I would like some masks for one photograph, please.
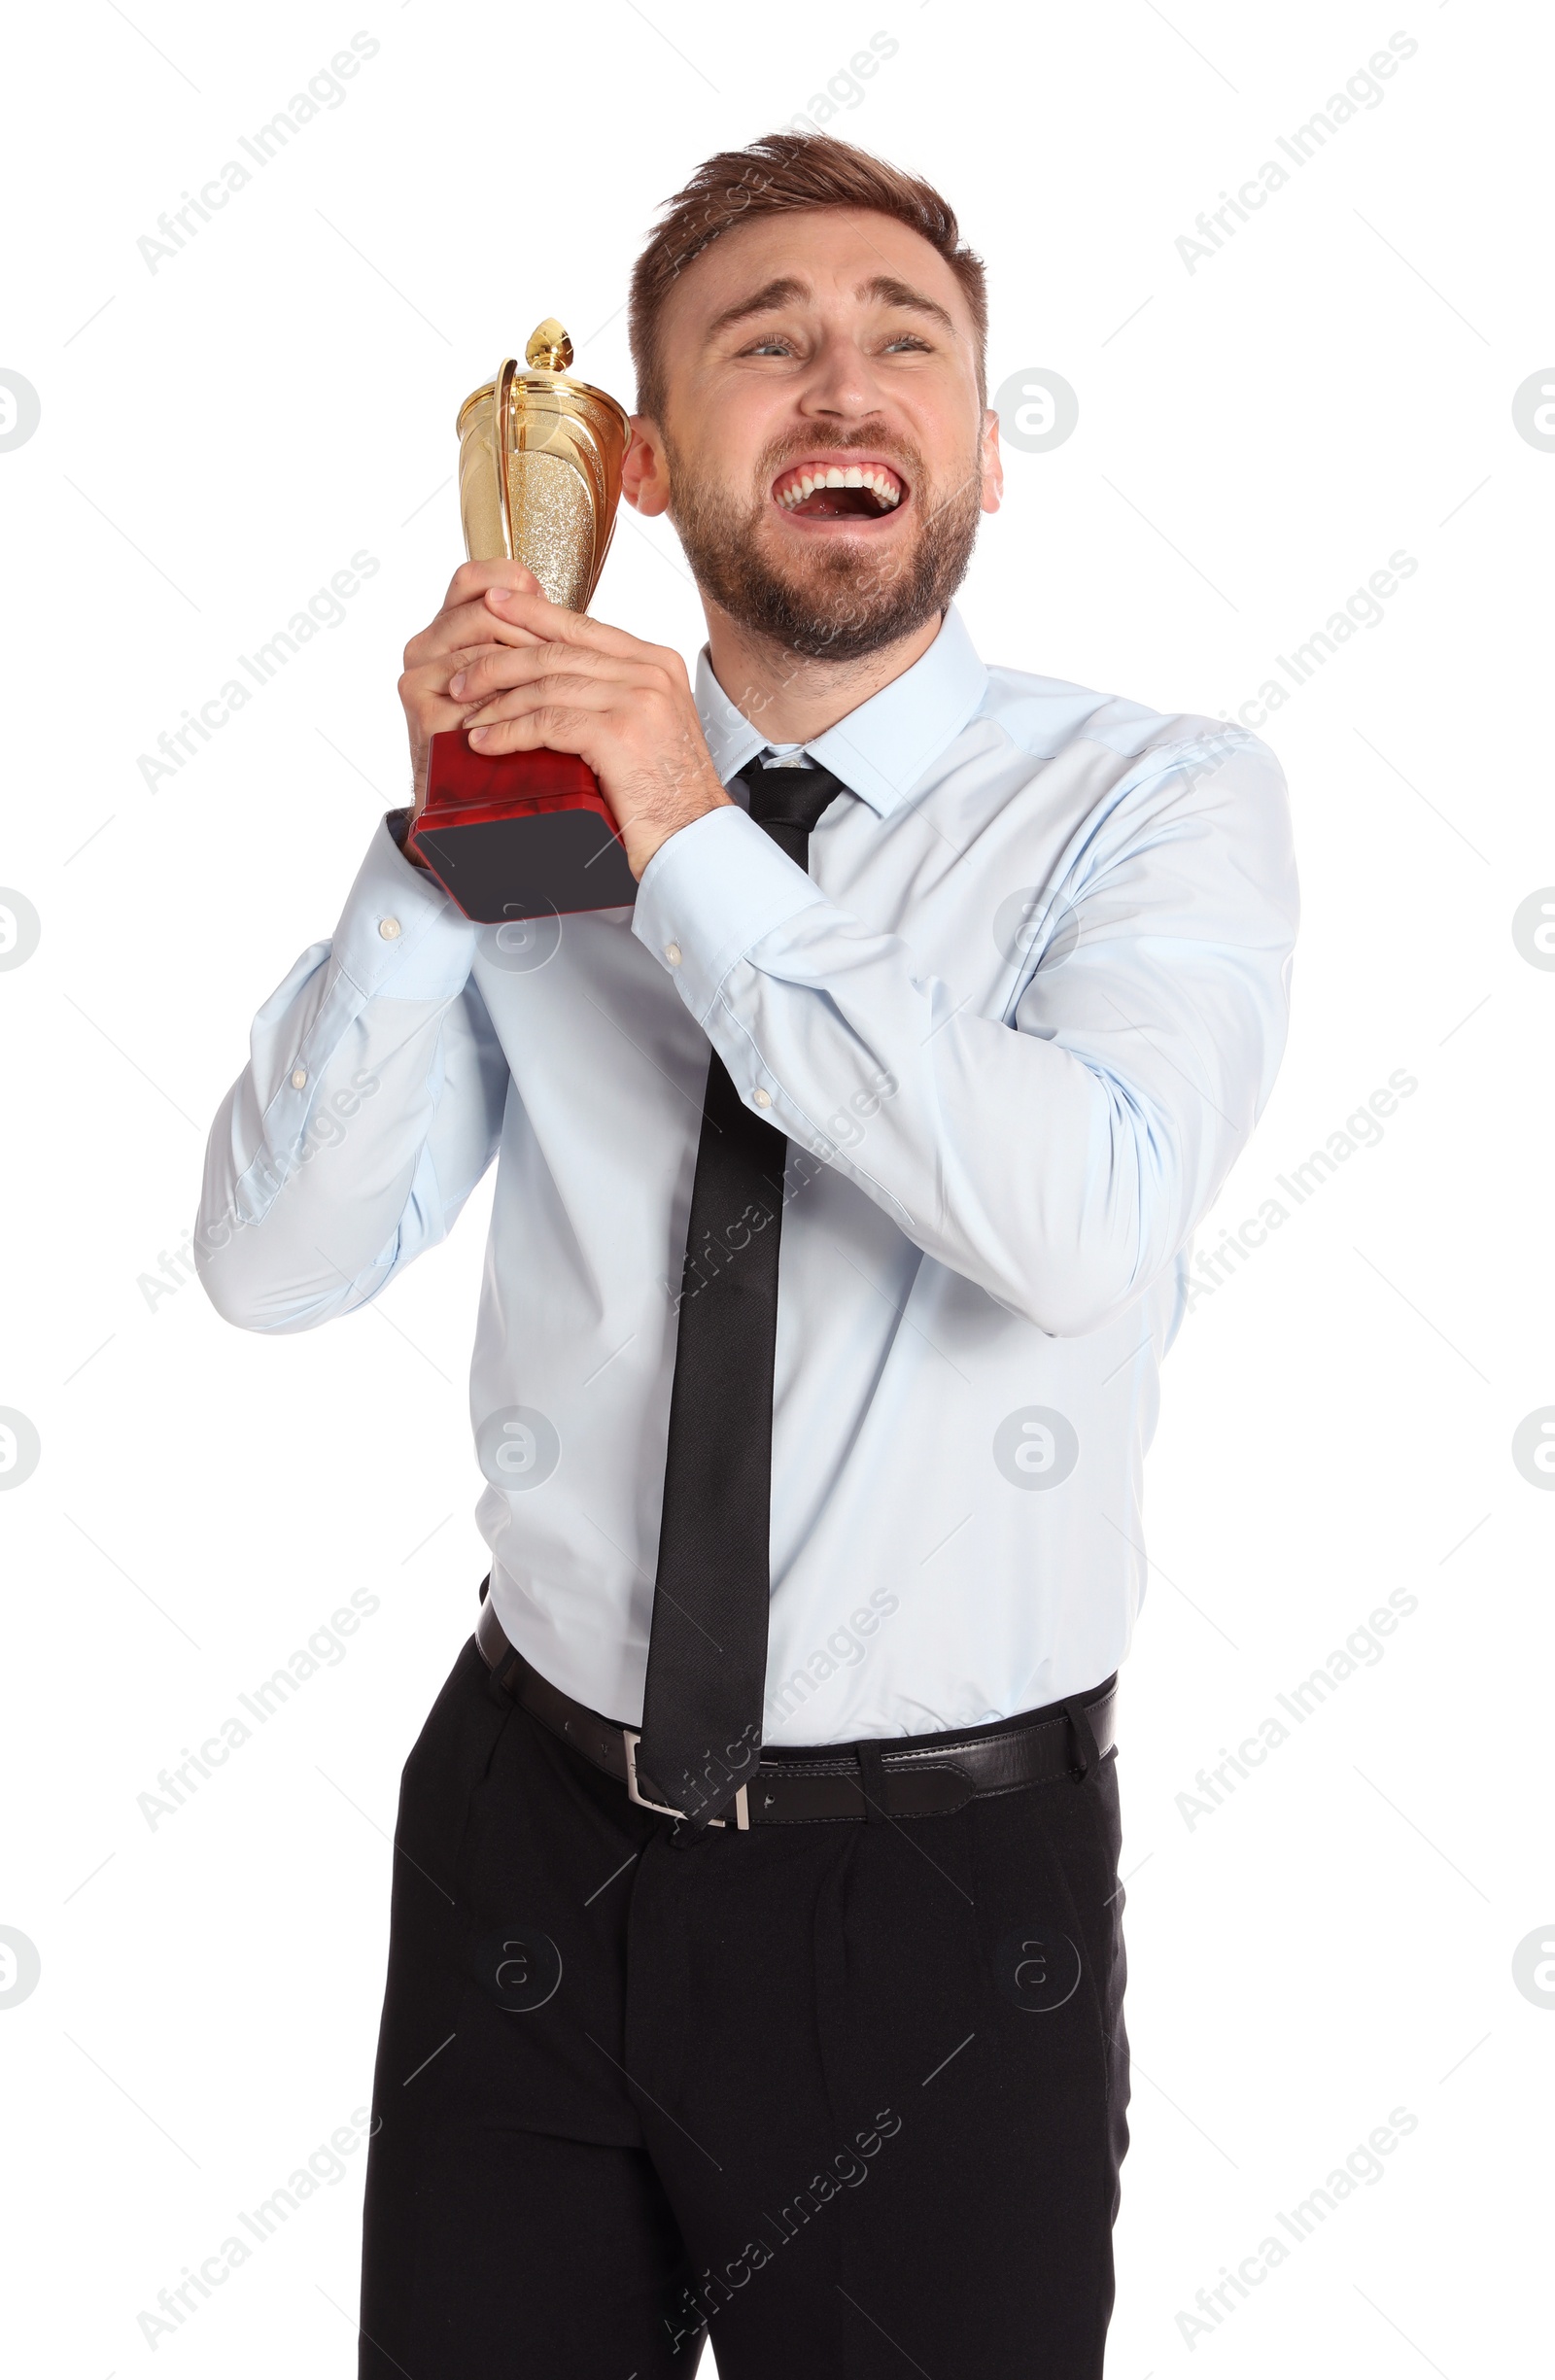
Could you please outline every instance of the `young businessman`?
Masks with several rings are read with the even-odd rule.
[[[419,791],[431,734],[465,723],[488,752],[542,746],[582,755],[605,789],[639,886],[635,906],[519,930],[472,926],[400,850],[406,811],[379,826],[331,943],[307,951],[256,1019],[251,1059],[212,1131],[200,1242],[217,1308],[249,1328],[297,1330],[361,1305],[444,1234],[494,1157],[499,1168],[470,1393],[492,1569],[478,1620],[405,1766],[367,2193],[361,2371],[372,2380],[639,2380],[692,2370],[709,2327],[722,2380],[1100,2375],[1127,2097],[1113,1686],[1142,1591],[1141,1465],[1157,1420],[1158,1364],[1184,1312],[1189,1240],[1267,1099],[1284,1043],[1296,894],[1282,777],[1244,733],[982,663],[950,602],[1001,482],[996,417],[985,407],[983,271],[934,190],[839,142],[785,134],[708,161],[671,206],[634,273],[631,328],[639,387],[626,499],[674,521],[703,597],[709,638],[693,685],[674,652],[552,606],[516,565],[466,565],[400,679]]]

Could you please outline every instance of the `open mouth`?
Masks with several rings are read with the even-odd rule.
[[[843,461],[809,460],[788,467],[774,484],[773,500],[792,518],[819,521],[879,519],[897,510],[908,495],[907,486],[898,473],[881,461],[863,459]]]

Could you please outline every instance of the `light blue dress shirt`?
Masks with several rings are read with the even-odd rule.
[[[527,926],[473,926],[380,825],[331,939],[307,949],[255,1020],[251,1059],[214,1122],[196,1244],[208,1293],[228,1320],[259,1330],[300,1330],[363,1304],[448,1230],[494,1157],[499,1166],[469,1389],[496,1607],[510,1639],[554,1683],[612,1719],[638,1723],[649,1635],[679,1288],[709,1040],[746,1098],[789,1136],[776,1361],[767,1742],[795,1745],[979,1724],[1091,1687],[1123,1660],[1142,1591],[1141,1466],[1158,1419],[1158,1365],[1183,1314],[1190,1240],[1268,1098],[1285,1043],[1297,892],[1284,779],[1268,749],[1242,730],[982,664],[954,608],[916,665],[804,749],[846,783],[812,836],[808,876],[738,807],[719,808],[668,839],[644,871],[636,906]],[[726,782],[766,742],[720,690],[703,654],[696,698],[714,762]]]

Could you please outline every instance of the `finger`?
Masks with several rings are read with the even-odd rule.
[[[450,677],[449,692],[472,705],[496,692],[530,682],[561,668],[588,676],[607,677],[618,685],[647,691],[653,686],[653,666],[638,659],[620,660],[586,648],[550,642],[534,642],[519,648],[504,644],[480,646]]]
[[[576,753],[591,741],[598,728],[598,716],[573,706],[547,704],[518,718],[501,721],[469,731],[471,744],[485,755],[496,756],[518,751],[539,749]]]
[[[441,611],[429,626],[410,640],[405,649],[405,667],[414,669],[462,647],[472,648],[497,642],[513,645],[538,641],[534,631],[498,617],[478,600]]]
[[[608,681],[565,672],[553,672],[535,681],[496,695],[477,707],[463,713],[464,724],[470,728],[522,717],[557,705],[597,715],[619,708],[623,690],[618,681]]]
[[[414,707],[435,698],[461,718],[473,708],[475,697],[463,685],[458,699],[452,695],[452,680],[488,656],[515,653],[513,648],[484,644],[464,645],[405,669],[399,681],[401,700]],[[487,694],[500,690],[505,681],[497,677],[486,690]],[[544,651],[541,647],[530,646],[527,651]]]
[[[606,654],[641,657],[651,655],[664,666],[679,659],[670,649],[650,646],[628,633],[551,603],[542,595],[492,588],[485,598],[494,617],[525,626],[548,640],[579,645]]]
[[[447,665],[433,664],[402,673],[398,685],[400,700],[409,717],[425,732],[432,733],[463,726],[468,706],[452,698],[447,694]]]
[[[467,561],[461,565],[452,577],[444,601],[444,607],[448,608],[473,602],[478,603],[489,587],[501,586],[530,594],[538,593],[539,581],[524,565],[513,560],[501,558],[495,560]]]

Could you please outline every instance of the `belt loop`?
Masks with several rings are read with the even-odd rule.
[[[1079,1782],[1083,1784],[1090,1773],[1099,1766],[1099,1751],[1087,1709],[1077,1698],[1064,1698],[1063,1707],[1075,1742]]]
[[[858,1743],[858,1755],[867,1822],[886,1823],[888,1814],[884,1807],[885,1779],[882,1764],[882,1746],[878,1739],[866,1739]]]
[[[492,1700],[514,1704],[519,1701],[523,1673],[522,1658],[514,1648],[509,1647],[507,1657],[489,1673],[489,1684]]]

